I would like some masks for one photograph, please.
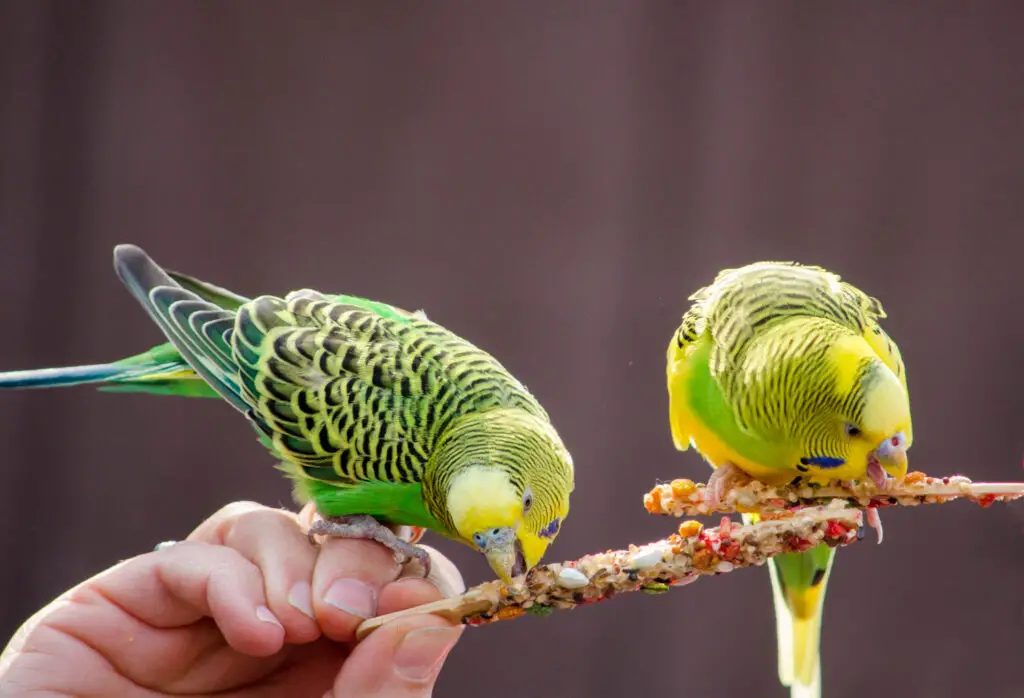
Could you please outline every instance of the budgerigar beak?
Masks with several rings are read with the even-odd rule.
[[[485,552],[485,556],[490,566],[500,579],[507,584],[511,583],[512,579],[526,573],[525,559],[521,543],[517,537],[513,537],[512,539],[499,545],[488,546]]]
[[[875,483],[880,487],[884,486],[886,472],[898,479],[905,477],[908,467],[908,459],[906,451],[906,439],[903,433],[899,432],[881,443],[877,449],[872,453],[872,457],[869,461],[868,474]]]

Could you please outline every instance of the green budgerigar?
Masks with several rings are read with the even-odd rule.
[[[574,479],[573,461],[542,406],[496,359],[419,313],[356,297],[299,290],[282,297],[266,295],[251,299],[188,276],[160,268],[137,246],[121,245],[114,249],[114,266],[121,279],[170,342],[110,364],[0,373],[0,388],[37,388],[98,383],[102,389],[224,399],[251,421],[262,441],[294,482],[298,502],[313,500],[320,517],[309,533],[378,540],[402,558],[416,557],[429,570],[427,552],[394,534],[396,525],[430,530],[480,550],[497,575],[507,582],[538,564],[568,514]]]
[[[722,271],[710,286],[698,290],[690,298],[693,302],[667,348],[667,372],[671,429],[676,446],[683,451],[692,445],[715,469],[708,483],[709,496],[714,502],[740,473],[771,484],[870,479],[880,487],[906,474],[913,435],[905,368],[898,348],[878,324],[886,316],[880,303],[825,269],[793,263],[762,262]],[[820,696],[819,640],[824,597],[835,551],[823,544],[807,552],[775,556],[769,562],[777,624],[780,679],[793,696]],[[744,521],[756,521],[756,516],[744,514]],[[877,518],[877,510],[871,510],[869,520]]]

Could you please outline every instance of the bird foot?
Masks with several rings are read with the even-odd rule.
[[[705,490],[705,503],[712,509],[716,508],[723,500],[728,491],[738,482],[750,478],[739,468],[728,461],[715,468],[708,480]]]
[[[321,535],[332,537],[354,539],[373,540],[385,546],[393,552],[397,563],[401,565],[411,560],[415,560],[422,566],[424,578],[429,575],[431,564],[429,555],[424,549],[402,539],[393,531],[370,515],[351,515],[340,517],[327,517],[314,521],[308,532],[309,541],[313,544],[318,544],[314,536]],[[417,527],[413,527],[415,540],[419,540],[423,531],[419,528],[419,535],[415,535]]]

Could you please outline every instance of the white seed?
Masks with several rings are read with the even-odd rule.
[[[716,567],[716,570],[720,572],[729,572],[734,569],[734,565],[727,561],[720,561]]]
[[[630,560],[630,566],[640,570],[647,569],[661,562],[663,555],[662,551],[654,546],[632,556]]]
[[[576,569],[572,568],[562,568],[558,574],[558,580],[561,586],[568,589],[572,589],[581,588],[587,586],[589,582],[588,577]]]

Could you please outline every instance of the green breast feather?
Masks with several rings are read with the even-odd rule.
[[[738,411],[722,391],[721,385],[711,371],[710,362],[712,343],[709,339],[698,344],[690,359],[691,364],[689,384],[686,392],[690,410],[720,439],[742,456],[770,467],[774,463],[785,460],[791,449],[785,440],[767,440],[761,433],[742,426],[737,417]]]

